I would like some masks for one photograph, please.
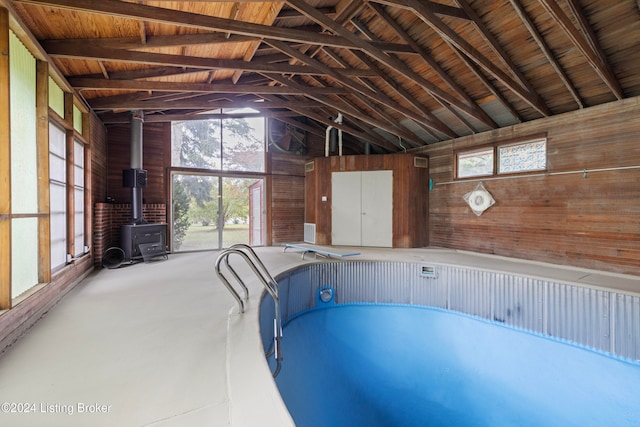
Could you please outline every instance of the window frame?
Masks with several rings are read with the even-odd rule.
[[[548,172],[548,138],[546,133],[543,134],[537,134],[519,138],[496,142],[489,144],[475,147],[456,150],[454,152],[454,179],[459,181],[492,178],[515,176],[523,176]],[[544,168],[520,171],[500,172],[500,148],[505,147],[521,145],[538,142],[542,140],[545,142],[545,164]],[[493,170],[491,174],[459,177],[459,158],[461,155],[478,153],[492,149],[493,155]]]

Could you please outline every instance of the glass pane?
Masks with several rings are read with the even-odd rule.
[[[499,174],[542,170],[546,169],[546,139],[542,139],[533,141],[505,146],[498,147],[499,165]]]
[[[51,245],[51,265],[52,269],[64,265],[66,262],[67,247],[66,236],[66,186],[63,184],[51,183],[50,188],[50,231]]]
[[[54,124],[50,122],[49,127],[49,151],[55,154],[62,159],[66,158],[66,135],[65,130]]]
[[[172,165],[178,167],[188,167],[220,170],[222,166],[221,161],[221,124],[220,120],[204,120],[196,121],[172,122]]]
[[[262,215],[262,179],[223,178],[223,189],[222,193],[223,209],[223,247],[229,247],[235,244],[240,243],[256,245],[262,245],[262,226],[263,222]]]
[[[36,130],[37,121],[36,112],[36,64],[35,59],[15,35],[12,31],[10,37],[10,104],[11,126],[11,183],[12,187],[11,196],[11,207],[13,213],[33,213],[38,212],[37,191],[37,177]]]
[[[172,240],[172,251],[181,251],[209,249],[220,249],[220,243],[218,222],[219,178],[214,176],[207,176],[175,174],[172,180],[172,219],[173,223]]]
[[[82,134],[83,128],[83,118],[82,113],[80,109],[74,105],[73,108],[73,122],[74,128],[78,133]]]
[[[75,255],[79,255],[84,253],[84,244],[85,246],[84,231],[84,189],[80,188],[75,188],[74,193],[74,204],[75,208],[74,223],[75,230],[74,231],[75,240],[74,241]]]
[[[265,148],[264,139],[264,118],[234,118],[222,120],[223,132],[222,142],[223,152],[223,168],[226,170],[241,171],[253,171],[260,172],[264,171]]]
[[[84,146],[85,145],[80,142],[76,141],[74,143],[74,164],[79,167],[84,168]]]
[[[55,181],[62,183],[66,182],[66,160],[55,155],[50,153],[50,180]]]
[[[458,154],[457,160],[457,177],[460,178],[491,175],[493,174],[493,148],[461,153]]]
[[[20,218],[11,220],[12,231],[11,248],[11,280],[12,284],[11,293],[12,298],[16,297],[38,284],[38,218]]]

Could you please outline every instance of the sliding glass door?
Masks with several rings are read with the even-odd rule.
[[[172,174],[172,251],[208,250],[226,248],[238,243],[262,245],[264,232],[263,185],[263,179],[201,174],[177,174]]]

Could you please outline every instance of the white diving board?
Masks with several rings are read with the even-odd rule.
[[[285,252],[288,248],[302,250],[302,260],[307,253],[311,253],[331,258],[341,258],[360,255],[360,253],[347,250],[342,250],[331,247],[312,245],[302,244],[298,244],[286,243],[283,252]]]

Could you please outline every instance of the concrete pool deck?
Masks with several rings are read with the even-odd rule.
[[[257,314],[262,287],[253,277],[247,281],[251,297],[242,316],[234,300],[215,275],[214,264],[218,251],[170,255],[167,261],[135,264],[117,269],[96,271],[84,280],[26,334],[0,357],[0,402],[11,404],[0,411],[0,424],[15,426],[225,426],[267,426],[282,427],[293,424],[281,400],[261,352]],[[443,263],[516,273],[640,295],[640,277],[608,273],[443,249],[395,249],[357,248],[361,255],[350,259]],[[316,261],[311,255],[302,260],[299,252],[289,249],[285,254],[282,247],[257,248],[258,254],[274,276],[285,270]],[[248,269],[238,268],[243,277],[251,277]]]

